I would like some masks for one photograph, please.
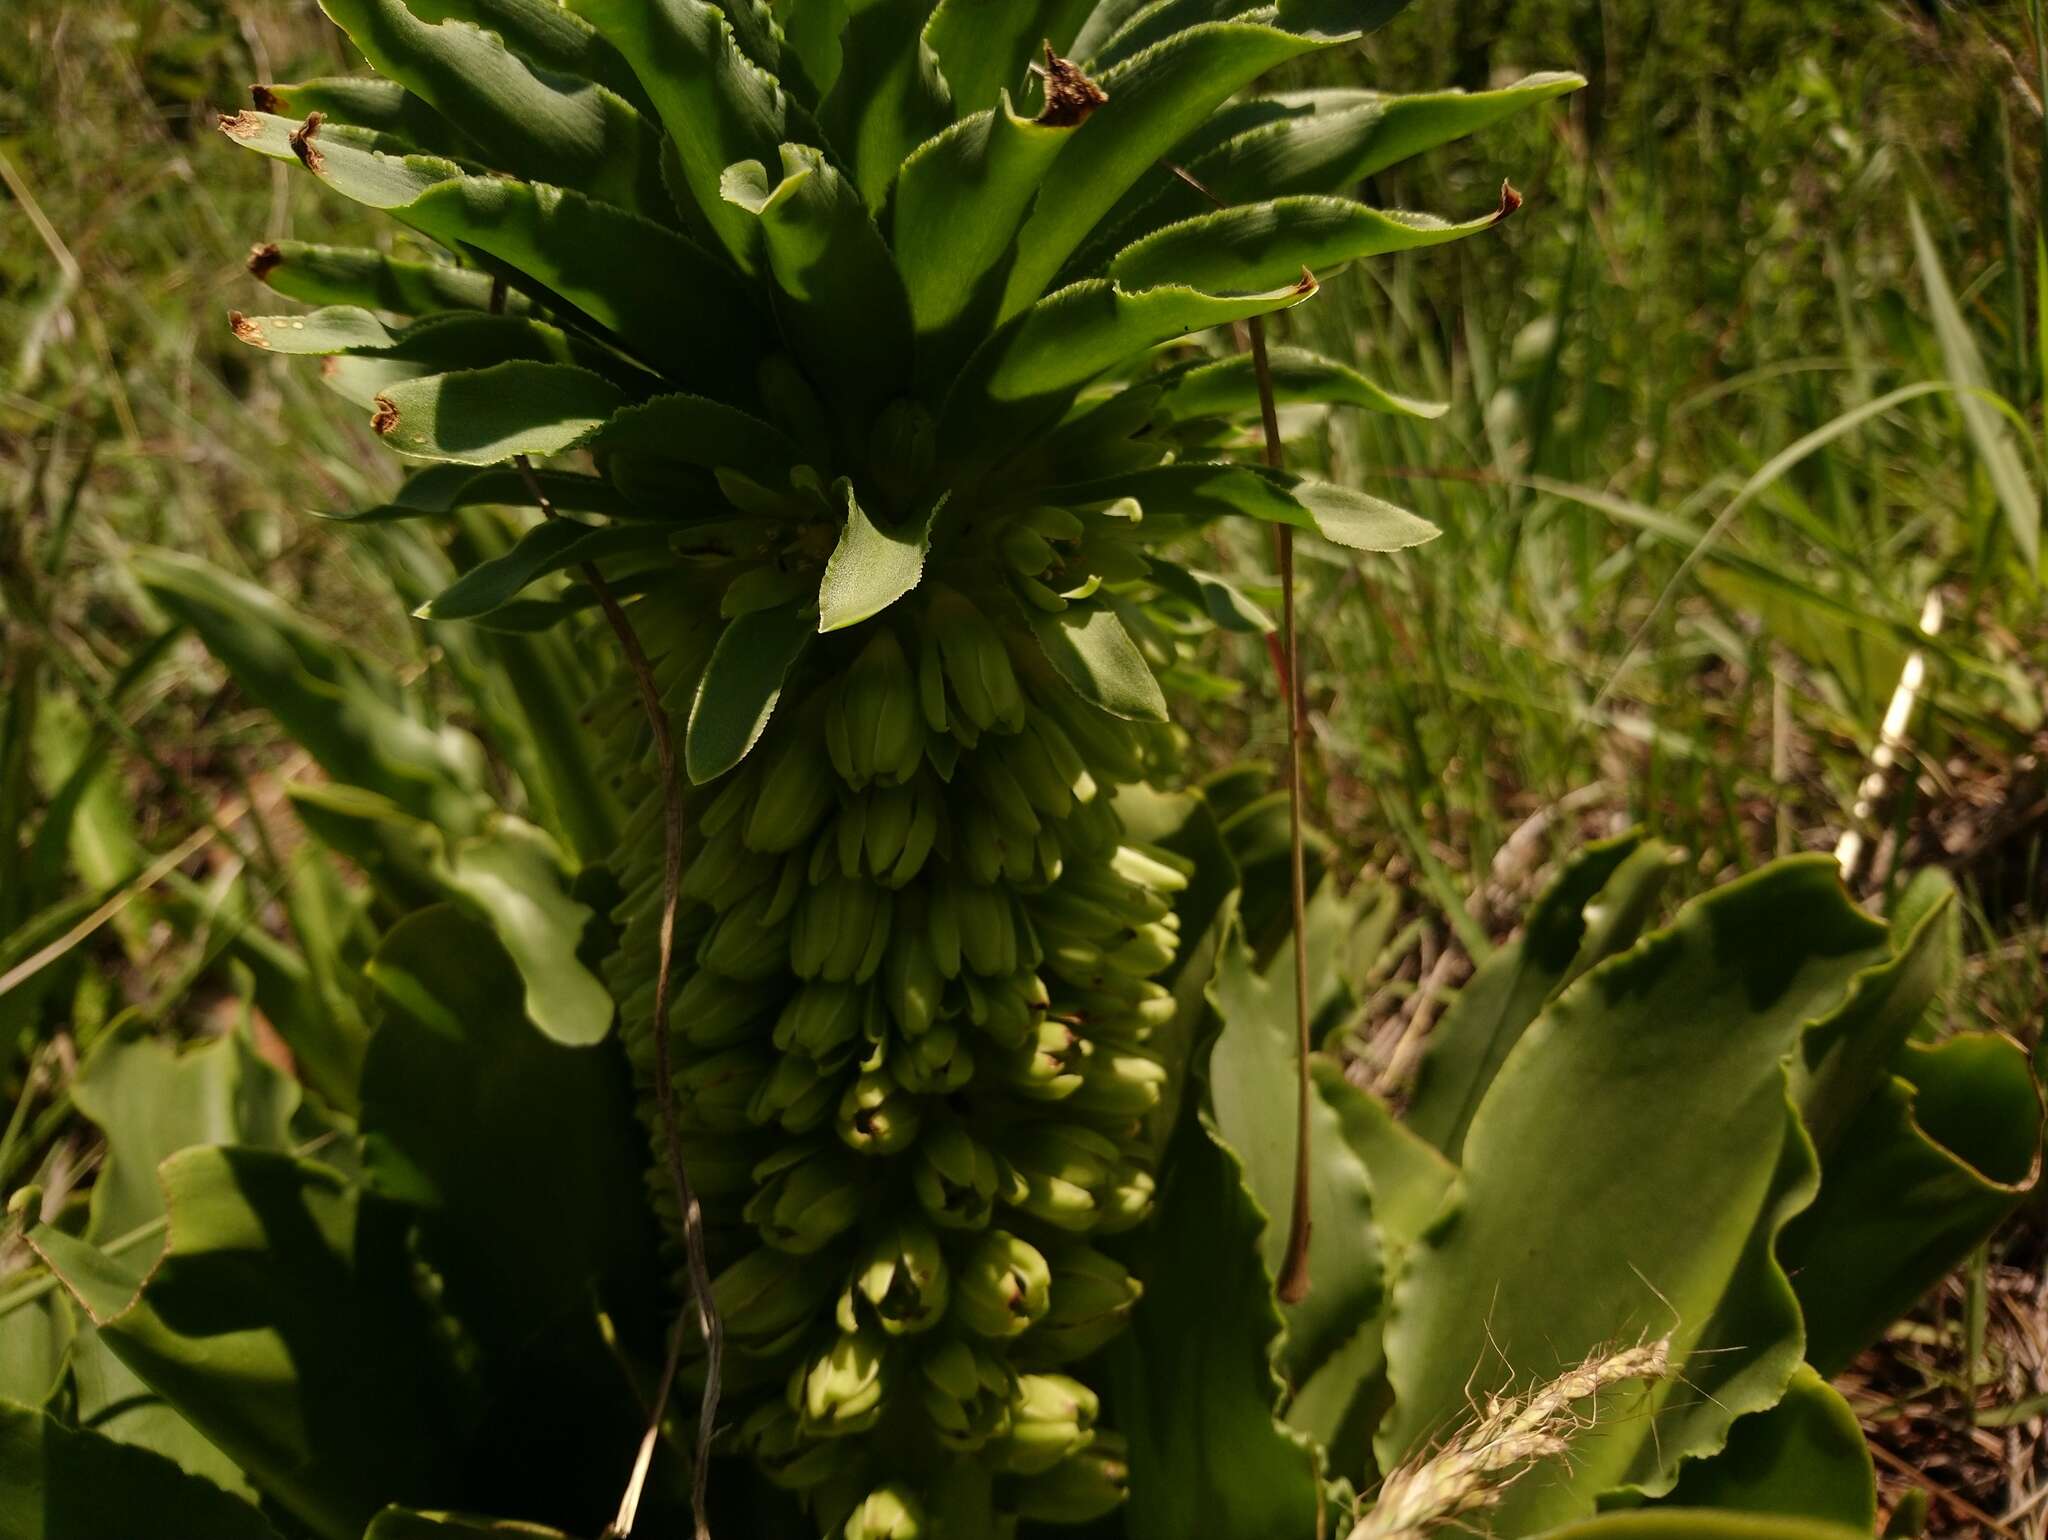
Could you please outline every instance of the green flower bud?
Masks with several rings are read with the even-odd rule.
[[[758,1229],[766,1243],[780,1251],[803,1256],[818,1250],[846,1231],[860,1215],[868,1172],[861,1162],[830,1142],[815,1141],[785,1149],[761,1162],[753,1173],[759,1188],[745,1205],[742,1216]]]
[[[1157,1057],[1137,1048],[1101,1045],[1089,1054],[1081,1069],[1081,1083],[1066,1104],[1075,1110],[1122,1118],[1140,1118],[1159,1105],[1169,1075],[1164,1065]]]
[[[1003,1056],[1000,1065],[1010,1084],[1022,1095],[1037,1100],[1055,1101],[1071,1095],[1083,1085],[1083,1067],[1091,1049],[1089,1043],[1068,1024],[1050,1018],[1041,1020],[1019,1048]]]
[[[697,955],[700,966],[732,979],[747,982],[763,981],[783,975],[788,963],[789,923],[769,923],[767,916],[776,894],[773,886],[763,886],[723,913],[699,944]]]
[[[895,924],[880,981],[883,996],[901,1034],[913,1039],[928,1031],[941,1011],[945,981],[933,957],[921,894],[899,901],[901,909]]]
[[[713,1050],[729,1047],[755,1037],[757,1020],[783,1000],[787,984],[779,977],[743,983],[701,968],[692,971],[677,990],[670,1014],[671,1031],[697,1050]]]
[[[772,1062],[751,1047],[741,1047],[722,1051],[684,1065],[675,1075],[676,1106],[684,1126],[716,1133],[739,1133],[753,1126],[747,1112],[753,1098],[770,1073]]]
[[[783,854],[806,842],[837,802],[836,783],[810,723],[800,723],[769,751],[761,775],[760,788],[745,824],[744,837],[747,847],[758,852]]]
[[[970,1018],[986,1035],[1006,1049],[1016,1052],[1035,1041],[1035,1032],[1042,1024],[1050,1004],[1045,983],[1035,974],[1026,972],[1002,981],[991,981],[971,991],[970,1004],[979,1008],[971,1010]]]
[[[1100,1404],[1094,1392],[1068,1376],[1053,1374],[1026,1374],[1018,1376],[1018,1389],[1012,1403],[1010,1432],[999,1451],[1005,1467],[1014,1474],[1033,1475],[1046,1472],[1089,1446]]]
[[[772,1032],[774,1045],[785,1052],[806,1055],[823,1071],[841,1067],[858,1047],[866,1007],[867,991],[849,984],[815,982],[804,985],[785,1005]]]
[[[822,1074],[814,1060],[799,1054],[782,1054],[749,1103],[748,1116],[755,1125],[777,1124],[788,1133],[802,1134],[819,1127],[831,1118],[843,1084],[838,1076]]]
[[[888,1073],[881,1071],[864,1072],[847,1088],[839,1104],[837,1125],[840,1138],[851,1148],[865,1154],[888,1155],[906,1148],[916,1139],[921,1119],[916,1097],[904,1091]]]
[[[907,1090],[926,1095],[946,1094],[965,1086],[972,1076],[974,1065],[973,1057],[962,1043],[958,1031],[949,1024],[932,1027],[924,1036],[896,1045],[889,1060],[890,1071]]]
[[[937,1235],[921,1220],[906,1219],[887,1225],[877,1239],[863,1250],[850,1282],[840,1296],[837,1318],[843,1332],[858,1331],[869,1316],[890,1336],[924,1332],[944,1317],[949,1297],[949,1273]]]
[[[1074,1232],[1094,1228],[1099,1216],[1098,1192],[1106,1192],[1118,1175],[1123,1157],[1112,1139],[1080,1125],[1044,1122],[1012,1130],[1005,1139],[1001,1152],[1022,1193],[1006,1198],[1012,1205],[1048,1223]]]
[[[942,1339],[922,1360],[923,1402],[940,1444],[959,1453],[973,1450],[1008,1432],[1016,1377],[998,1355],[962,1338],[949,1337]]]
[[[1024,1519],[1057,1524],[1083,1524],[1104,1517],[1128,1499],[1129,1471],[1125,1442],[1119,1435],[1098,1430],[1088,1447],[1058,1463],[1045,1473],[1020,1480],[1012,1490],[1011,1502],[1015,1512]]]
[[[836,1437],[866,1430],[879,1419],[884,1401],[883,1346],[886,1338],[866,1332],[838,1337],[830,1348],[793,1373],[790,1390],[791,1401],[799,1415],[804,1432],[821,1437]]]
[[[764,1248],[754,1251],[726,1268],[713,1280],[712,1294],[725,1330],[738,1342],[757,1343],[774,1340],[814,1320],[829,1289],[829,1272],[778,1251]]]
[[[923,1507],[908,1487],[901,1483],[891,1483],[873,1491],[858,1505],[847,1519],[842,1533],[845,1540],[923,1540],[928,1533]]]
[[[1119,1162],[1116,1173],[1108,1187],[1097,1194],[1098,1210],[1096,1230],[1103,1234],[1120,1233],[1135,1226],[1149,1214],[1156,1186],[1153,1174],[1142,1161],[1134,1157],[1126,1157]]]
[[[1052,1279],[1048,1312],[1019,1345],[1021,1354],[1034,1363],[1049,1365],[1070,1362],[1088,1355],[1119,1333],[1142,1294],[1143,1287],[1120,1263],[1088,1245],[1074,1244],[1055,1249],[1049,1256]]]
[[[922,760],[926,734],[919,701],[916,677],[893,630],[879,626],[848,672],[828,707],[826,736],[834,767],[847,784],[857,789],[873,780],[902,781],[914,774]]]
[[[913,1185],[926,1214],[937,1224],[952,1229],[977,1229],[985,1227],[991,1217],[1001,1178],[995,1157],[957,1123],[949,1120],[934,1125],[919,1142],[913,1168]]]
[[[782,1400],[773,1400],[762,1405],[741,1425],[739,1441],[773,1484],[789,1491],[807,1491],[833,1478],[856,1460],[855,1452],[844,1441],[812,1439],[803,1432],[798,1415]]]
[[[954,1290],[954,1313],[964,1326],[985,1338],[1004,1339],[1022,1334],[1046,1314],[1050,1301],[1051,1273],[1046,1259],[1035,1247],[1006,1231],[992,1230],[980,1239],[963,1259]]]

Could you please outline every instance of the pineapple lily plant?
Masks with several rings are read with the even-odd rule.
[[[175,1061],[134,1040],[96,1054],[80,1107],[107,1130],[110,1166],[86,1213],[44,1215],[9,1331],[21,1347],[1,1418],[0,1495],[53,1536],[116,1532],[143,1497],[161,1534],[338,1537],[609,1531],[961,1539],[1061,1524],[1135,1536],[1417,1535],[1485,1512],[1504,1532],[1798,1536],[1871,1519],[1867,1457],[1821,1378],[2009,1210],[2031,1174],[2039,1116],[2024,1062],[1990,1038],[1921,1044],[1947,943],[1938,896],[1888,938],[1819,868],[1795,862],[1695,905],[1641,945],[1667,854],[1635,836],[1583,856],[1446,1019],[1405,1120],[1319,1063],[1306,1183],[1295,1169],[1295,981],[1259,914],[1277,804],[1245,776],[1185,786],[1166,694],[1202,629],[1271,630],[1256,603],[1190,561],[1217,520],[1252,519],[1370,553],[1420,544],[1430,527],[1363,493],[1233,458],[1248,422],[1282,402],[1428,414],[1337,361],[1290,349],[1235,354],[1226,329],[1299,304],[1345,263],[1482,232],[1519,200],[1464,222],[1378,211],[1346,195],[1371,173],[1578,84],[1543,75],[1488,93],[1251,92],[1275,68],[1357,39],[1398,3],[828,0],[323,0],[373,73],[264,87],[223,133],[397,222],[405,250],[263,245],[250,270],[308,311],[231,319],[251,347],[308,356],[416,472],[362,527],[438,525],[458,563],[419,602],[494,678],[530,822],[499,805],[474,738],[394,700],[312,624],[188,558],[147,556],[137,574],[329,772],[294,796],[307,827],[367,874],[360,1008],[292,1034],[307,1091],[225,1042]],[[1371,906],[1325,883],[1301,928],[1306,1001],[1322,1031],[1345,1025]],[[84,1366],[137,1382],[156,1419],[98,1421]],[[2001,1109],[1997,1136],[1936,1116],[1967,1088]],[[1886,1220],[1882,1194],[1912,1173],[1941,1201]],[[1787,1472],[1743,1443],[1819,1450]]]

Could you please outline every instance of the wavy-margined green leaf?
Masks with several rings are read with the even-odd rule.
[[[1011,268],[998,316],[1013,317],[1036,302],[1093,228],[1130,186],[1146,175],[1170,176],[1158,163],[1181,138],[1230,97],[1273,67],[1324,46],[1322,42],[1266,24],[1223,22],[1193,27],[1117,65],[1096,82],[1109,97],[1067,146],[1044,179],[1036,206],[1018,238],[1019,258]]]
[[[1149,515],[1201,521],[1237,514],[1306,530],[1349,548],[1377,553],[1405,549],[1434,539],[1441,532],[1422,518],[1360,491],[1233,462],[1187,462],[1159,466],[1096,482],[1070,484],[1056,489],[1053,494],[1074,504],[1107,503],[1126,497],[1136,498]]]
[[[1867,1536],[1876,1530],[1877,1506],[1873,1461],[1856,1415],[1843,1396],[1806,1364],[1798,1366],[1783,1398],[1773,1408],[1736,1420],[1726,1448],[1712,1457],[1688,1464],[1668,1500],[1674,1506],[1799,1517],[1843,1524]]]
[[[455,583],[414,611],[419,618],[442,621],[470,620],[490,614],[546,575],[611,557],[666,550],[670,539],[664,529],[641,526],[595,526],[558,516],[529,528],[506,553],[471,566]]]
[[[248,1472],[259,1488],[323,1540],[357,1540],[370,1517],[393,1496],[418,1498],[434,1486],[452,1422],[441,1351],[403,1263],[403,1215],[388,1203],[361,1195],[332,1169],[281,1154],[228,1147],[188,1149],[159,1168],[170,1219],[163,1257],[146,1277],[85,1242],[43,1225],[29,1240],[127,1365]]]
[[[428,1512],[392,1507],[380,1513],[365,1532],[361,1540],[493,1540],[572,1540],[565,1532],[523,1522],[501,1521],[441,1512]]]
[[[744,272],[756,272],[760,231],[751,219],[724,199],[720,182],[727,167],[742,161],[770,162],[780,144],[791,138],[790,106],[779,83],[745,54],[723,8],[696,0],[570,0],[569,8],[588,22],[627,59],[656,109],[676,150],[688,189],[728,253]]]
[[[1166,703],[1158,681],[1115,611],[1095,603],[1079,602],[1056,614],[1038,614],[1032,618],[1032,629],[1054,670],[1088,704],[1125,720],[1166,721]]]
[[[1146,1296],[1128,1331],[1114,1341],[1103,1360],[1129,1455],[1131,1497],[1120,1519],[1131,1540],[1261,1540],[1317,1533],[1321,1486],[1309,1447],[1274,1418],[1281,1387],[1272,1362],[1273,1345],[1283,1329],[1260,1248],[1269,1221],[1246,1189],[1238,1159],[1213,1133],[1205,1116],[1185,1116],[1160,1165],[1171,1174],[1152,1217],[1131,1246],[1130,1264],[1145,1282]]]
[[[652,1282],[658,1274],[629,1087],[613,1056],[566,1045],[530,1022],[512,959],[493,930],[449,905],[410,914],[385,935],[365,971],[387,1006],[365,1068],[362,1124],[366,1178],[372,1188],[421,1212],[421,1248],[441,1281],[444,1303],[462,1322],[481,1355],[491,1412],[478,1442],[491,1450],[493,1499],[516,1512],[547,1516],[605,1504],[617,1449],[631,1446],[639,1410],[599,1330],[600,1309],[631,1332],[653,1318]],[[550,1220],[535,1225],[534,1195],[548,1194]]]
[[[495,34],[464,20],[425,23],[400,0],[322,0],[322,9],[350,37],[378,73],[400,83],[445,118],[456,123],[490,164],[534,181],[569,187],[664,224],[673,220],[673,206],[660,179],[658,138],[632,105],[594,82],[554,71],[538,72]]]
[[[287,355],[328,355],[356,349],[383,350],[395,346],[398,336],[371,312],[358,306],[328,306],[301,315],[253,316],[231,311],[231,329],[236,339],[250,346]]]
[[[765,484],[783,481],[799,452],[781,429],[737,408],[699,396],[664,395],[620,411],[607,422],[590,446],[594,453],[623,452],[710,469],[731,468]]]
[[[916,150],[902,166],[893,206],[890,242],[907,291],[918,341],[920,378],[940,383],[956,368],[1000,303],[1001,288],[1016,251],[1016,237],[1047,171],[1077,127],[1040,123],[1013,113],[1007,91],[995,108],[969,116]],[[987,7],[954,6],[982,15]],[[943,5],[933,23],[947,13]]]
[[[1508,1491],[1496,1521],[1502,1535],[1521,1535],[1591,1512],[1598,1494],[1625,1482],[1660,1492],[1687,1456],[1719,1448],[1734,1417],[1775,1403],[1800,1358],[1803,1326],[1775,1249],[1784,1222],[1811,1198],[1817,1170],[1793,1111],[1784,1063],[1807,1027],[1841,1008],[1861,972],[1893,965],[1883,928],[1850,905],[1828,859],[1785,861],[1686,906],[1674,925],[1587,973],[1540,1016],[1510,1053],[1470,1123],[1455,1210],[1408,1254],[1386,1339],[1396,1402],[1377,1440],[1382,1469],[1410,1456],[1463,1417],[1473,1395],[1547,1379],[1617,1337],[1671,1334],[1673,1360],[1700,1390],[1645,1385],[1603,1403],[1598,1429],[1575,1443],[1568,1472],[1538,1474]],[[1674,1111],[1708,1106],[1711,1118],[1675,1117]]]
[[[870,618],[915,589],[921,579],[933,524],[945,499],[938,499],[924,517],[912,521],[905,527],[884,530],[874,523],[859,504],[850,483],[842,482],[834,487],[847,512],[840,537],[827,564],[817,598],[819,607],[818,630],[822,633],[842,629]]]
[[[722,631],[692,700],[685,740],[685,767],[692,782],[703,785],[740,762],[760,738],[779,700],[785,676],[817,632],[813,608],[801,603],[735,616]]]
[[[0,1400],[0,1530],[13,1540],[107,1540],[119,1536],[148,1536],[152,1540],[279,1540],[258,1510],[206,1480],[185,1473],[166,1458],[90,1431],[65,1426],[46,1412]]]
[[[889,251],[857,189],[816,148],[786,143],[779,150],[780,179],[771,185],[766,167],[756,160],[729,166],[721,182],[727,200],[759,219],[766,258],[778,291],[776,310],[793,347],[833,404],[865,413],[901,394],[908,382],[912,333],[908,300]]]
[[[1730,1514],[1696,1510],[1649,1509],[1644,1511],[1614,1514],[1545,1531],[1544,1540],[1867,1540],[1867,1533],[1828,1522],[1772,1515]]]
[[[327,352],[320,374],[321,383],[368,413],[393,386],[433,376],[489,368],[508,363],[560,364],[600,375],[629,397],[646,393],[656,377],[587,339],[528,318],[455,311],[430,317],[394,333],[384,346],[361,345],[349,352]],[[250,319],[242,316],[236,323],[237,334],[249,342]],[[305,351],[325,351],[316,332]],[[287,326],[278,335],[287,342],[293,334]]]
[[[1484,961],[1434,1030],[1418,1071],[1404,1122],[1409,1129],[1454,1160],[1459,1157],[1472,1116],[1509,1053],[1548,1001],[1588,968],[1635,943],[1676,857],[1669,848],[1636,832],[1593,844],[1575,855],[1530,908],[1520,937]]]
[[[489,274],[444,263],[399,258],[374,250],[286,240],[260,244],[252,249],[247,264],[249,273],[279,293],[312,305],[353,305],[414,316],[449,309],[482,311],[489,307],[493,283]],[[505,307],[508,312],[522,311],[529,303],[524,295],[508,294]]]
[[[1391,393],[1346,364],[1299,347],[1277,346],[1268,349],[1272,394],[1277,405],[1343,405],[1430,421],[1446,413],[1449,403],[1424,401]],[[1241,353],[1175,374],[1163,389],[1158,410],[1168,421],[1211,416],[1236,416],[1258,411],[1260,398],[1255,362],[1250,353]]]
[[[1241,940],[1224,948],[1209,993],[1223,1027],[1211,1051],[1209,1081],[1217,1131],[1240,1157],[1246,1187],[1270,1219],[1261,1238],[1266,1271],[1279,1276],[1289,1233],[1278,1217],[1289,1213],[1295,1184],[1295,1119],[1291,1110],[1296,1077],[1296,1026],[1291,953],[1279,960],[1285,980],[1262,977]],[[1281,1307],[1287,1331],[1280,1353],[1289,1383],[1299,1383],[1383,1306],[1385,1283],[1367,1173],[1344,1137],[1338,1114],[1324,1099],[1312,1096],[1309,1106],[1312,1151],[1309,1192],[1312,1233],[1309,1294],[1301,1301]]]
[[[220,128],[231,140],[272,159],[299,162],[342,195],[392,214],[420,232],[453,248],[473,248],[577,310],[613,335],[624,350],[657,365],[683,386],[731,384],[728,361],[757,354],[763,333],[754,299],[730,271],[674,231],[577,192],[505,178],[466,175],[452,162],[431,157],[378,155],[338,131],[293,144],[301,125],[256,112],[222,118]]]
[[[1131,293],[1106,280],[1091,280],[1070,286],[1034,305],[990,337],[971,356],[948,395],[940,426],[941,455],[969,461],[993,460],[1019,440],[1058,421],[1082,385],[1110,369],[1164,343],[1207,328],[1283,309],[1312,295],[1314,282],[1298,281],[1264,294],[1222,297],[1175,285]]]
[[[425,101],[406,89],[400,81],[360,76],[337,76],[292,83],[261,84],[252,88],[253,103],[258,110],[301,121],[316,112],[329,122],[372,130],[418,151],[457,158],[474,157],[478,148]]]
[[[921,37],[932,8],[931,0],[869,0],[851,7],[838,39],[841,61],[839,79],[817,107],[818,127],[850,173],[851,180],[871,210],[880,211],[908,154],[954,122],[952,97],[937,56]]]
[[[1196,25],[1230,19],[1243,14],[1237,0],[1163,0],[1129,11],[1096,50],[1092,62],[1098,67],[1108,67]],[[1282,0],[1272,8],[1273,23],[1289,31],[1325,42],[1350,41],[1379,26],[1408,5],[1412,0]]]
[[[530,62],[555,71],[596,81],[644,110],[648,106],[638,82],[621,55],[586,22],[556,0],[404,0],[414,15],[426,22],[463,21],[498,34],[507,46]]]
[[[515,361],[477,370],[465,370],[394,382],[378,396],[371,426],[396,450],[415,457],[482,466],[500,463],[516,455],[541,456],[563,453],[588,441],[628,400],[618,388],[595,373],[567,365]]]
[[[952,96],[954,110],[964,119],[997,105],[1005,92],[1015,89],[1044,44],[1061,56],[1069,52],[1076,30],[1094,7],[1093,0],[1014,0],[996,7],[973,0],[941,0],[931,8],[922,39],[935,54]]]
[[[1296,197],[1238,206],[1198,215],[1144,237],[1114,256],[1108,275],[1128,289],[1175,282],[1218,293],[1267,290],[1307,270],[1325,277],[1354,260],[1454,241],[1490,228],[1511,213],[1517,201],[1505,199],[1495,211],[1457,224],[1428,214],[1378,210],[1349,200],[1324,197]]]
[[[1893,1070],[1824,1157],[1822,1195],[1786,1234],[1784,1253],[1808,1321],[1808,1357],[1826,1374],[1841,1370],[2012,1210],[2039,1174],[2042,1118],[2040,1096],[2022,1049],[1991,1034],[1970,1034],[1932,1048],[1907,1044]]]

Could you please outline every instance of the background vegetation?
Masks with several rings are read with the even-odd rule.
[[[1543,67],[1580,68],[1590,89],[1422,162],[1429,193],[1385,177],[1375,202],[1479,211],[1506,166],[1529,204],[1499,235],[1339,274],[1288,327],[1399,389],[1452,403],[1442,420],[1291,417],[1296,453],[1429,515],[1446,538],[1402,558],[1306,563],[1314,796],[1338,872],[1384,888],[1379,990],[1351,1031],[1359,1075],[1397,1092],[1431,1023],[1565,848],[1637,821],[1690,852],[1679,889],[1700,888],[1787,850],[1835,847],[1931,592],[1945,612],[1909,754],[1880,805],[1858,884],[1880,898],[1914,865],[1949,865],[1968,895],[1971,963],[1955,985],[1976,1015],[2036,1046],[2048,996],[2044,686],[2048,617],[2011,555],[2039,514],[2045,340],[2036,289],[2043,132],[2038,34],[2028,6],[1748,0],[1710,9],[1632,0],[1443,0],[1416,6],[1371,41],[1358,84],[1479,86]],[[423,680],[457,722],[481,711],[460,638],[414,626],[364,540],[428,569],[440,558],[407,526],[352,532],[306,516],[371,503],[397,479],[387,454],[301,370],[233,346],[223,314],[256,305],[241,263],[252,240],[363,234],[281,169],[267,186],[210,134],[211,111],[242,104],[247,83],[334,69],[338,44],[310,3],[9,0],[0,21],[0,1024],[8,1055],[0,1186],[76,1184],[96,1158],[65,1091],[80,1052],[118,1018],[189,1036],[244,1017],[257,970],[293,965],[317,988],[348,948],[280,797],[299,764],[131,578],[125,560],[146,545],[198,553],[331,622],[378,676]],[[1935,1525],[1976,1533],[1964,1503],[2031,1535],[2048,1525],[2043,1225],[2038,1205],[1882,1356],[1858,1365],[1853,1390],[1882,1448],[1943,1490]],[[1220,766],[1283,741],[1262,652],[1218,653],[1191,752]],[[1988,385],[2011,414],[1948,390],[1910,388],[1939,380]],[[1249,542],[1229,556],[1255,582],[1266,557]]]

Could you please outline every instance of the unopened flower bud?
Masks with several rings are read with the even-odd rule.
[[[759,1163],[753,1175],[760,1185],[743,1210],[743,1218],[755,1225],[769,1245],[788,1253],[807,1254],[818,1250],[844,1232],[858,1218],[864,1198],[867,1173],[860,1162],[830,1142],[818,1141],[791,1147]]]
[[[1117,1176],[1122,1158],[1116,1144],[1105,1136],[1081,1125],[1045,1122],[1014,1129],[1004,1141],[1001,1152],[1022,1191],[1006,1200],[1044,1222],[1075,1232],[1094,1228],[1099,1218],[1098,1192],[1107,1190]]]
[[[1071,1095],[1083,1084],[1082,1069],[1091,1049],[1089,1043],[1070,1026],[1057,1020],[1044,1019],[1033,1028],[1019,1048],[1003,1055],[999,1065],[1015,1091],[1036,1100],[1057,1101]]]
[[[809,1132],[830,1119],[840,1092],[839,1078],[822,1073],[815,1061],[799,1053],[784,1053],[756,1091],[748,1107],[749,1120],[757,1125],[777,1124],[786,1132],[799,1134]]]
[[[738,1341],[755,1342],[775,1339],[814,1318],[829,1290],[829,1275],[825,1275],[826,1287],[820,1288],[821,1270],[782,1252],[765,1248],[752,1252],[724,1269],[713,1281],[712,1294],[725,1329]]]
[[[1027,1374],[1019,1376],[1017,1393],[1012,1403],[1011,1430],[1000,1451],[1007,1469],[1018,1475],[1042,1474],[1089,1445],[1100,1403],[1093,1391],[1068,1376],[1053,1374]]]
[[[871,1492],[848,1517],[842,1532],[844,1540],[922,1540],[928,1533],[923,1507],[908,1487],[901,1483],[890,1483]]]
[[[974,1061],[955,1027],[940,1023],[918,1038],[897,1044],[893,1049],[889,1062],[891,1073],[907,1090],[926,1095],[945,1094],[963,1087],[973,1075]]]
[[[1035,1247],[1006,1231],[992,1230],[980,1239],[963,1260],[954,1289],[955,1314],[967,1328],[987,1338],[1004,1339],[1027,1331],[1049,1308],[1051,1277],[1047,1260]]]
[[[890,1155],[907,1147],[915,1140],[921,1120],[916,1097],[904,1091],[888,1073],[879,1070],[862,1073],[846,1090],[839,1103],[837,1123],[839,1135],[847,1146],[866,1155]]]
[[[787,1490],[805,1491],[835,1476],[848,1462],[851,1451],[843,1442],[810,1438],[802,1430],[797,1413],[782,1400],[772,1400],[759,1407],[740,1428],[740,1442],[772,1483]]]
[[[1015,1393],[1015,1375],[996,1354],[960,1337],[945,1337],[923,1358],[923,1402],[941,1445],[959,1452],[971,1451],[1009,1431],[1010,1405]]]
[[[1144,1291],[1141,1284],[1117,1261],[1092,1247],[1073,1243],[1054,1250],[1049,1257],[1052,1278],[1049,1309],[1020,1345],[1020,1352],[1032,1362],[1047,1365],[1076,1361],[1116,1336]]]
[[[949,1120],[935,1124],[919,1142],[913,1169],[913,1184],[926,1214],[939,1226],[957,1229],[979,1229],[989,1223],[1001,1176],[994,1156],[958,1124]]]
[[[866,1430],[880,1417],[884,1398],[883,1364],[885,1339],[878,1334],[862,1332],[838,1337],[830,1348],[794,1372],[791,1393],[804,1430],[814,1436],[834,1437]]]
[[[1081,1083],[1067,1102],[1074,1110],[1125,1118],[1138,1118],[1158,1106],[1169,1076],[1164,1064],[1152,1054],[1133,1047],[1098,1044],[1081,1067]]]
[[[904,1219],[886,1225],[878,1238],[864,1249],[838,1304],[838,1322],[844,1332],[857,1332],[868,1315],[890,1336],[922,1332],[936,1324],[945,1314],[949,1296],[949,1272],[936,1233],[920,1219]]]
[[[1013,1508],[1023,1519],[1060,1524],[1085,1524],[1109,1514],[1129,1496],[1129,1470],[1125,1443],[1119,1435],[1099,1430],[1086,1448],[1064,1459],[1044,1473],[1018,1482],[1013,1490]]]
[[[770,1073],[773,1061],[750,1046],[721,1051],[682,1066],[675,1075],[677,1109],[686,1127],[714,1133],[738,1133],[751,1127],[749,1108],[753,1098]]]

